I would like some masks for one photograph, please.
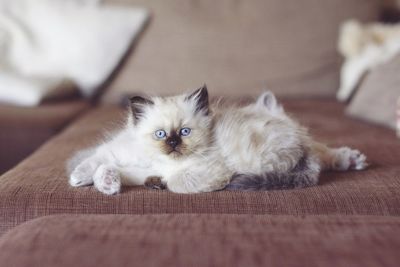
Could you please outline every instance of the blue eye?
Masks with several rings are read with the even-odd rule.
[[[183,136],[189,136],[191,132],[191,129],[189,128],[185,128],[187,127],[180,129],[180,135]]]
[[[155,137],[159,139],[162,139],[166,137],[166,132],[163,130],[157,130],[155,133]]]

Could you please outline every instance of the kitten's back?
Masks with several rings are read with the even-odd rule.
[[[269,190],[311,186],[317,183],[320,170],[319,160],[310,153],[310,140],[307,130],[290,118],[279,104],[272,93],[266,92],[254,103],[246,106],[225,111],[217,118],[215,136],[217,146],[229,169],[235,174],[227,189],[232,190]]]

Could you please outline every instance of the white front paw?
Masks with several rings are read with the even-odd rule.
[[[82,165],[83,164],[79,165],[75,169],[71,174],[69,178],[69,184],[74,187],[86,186],[87,185],[93,184],[93,178],[94,172],[90,166]]]
[[[334,168],[337,170],[361,170],[365,169],[368,165],[366,156],[363,154],[358,150],[352,149],[348,147],[344,147],[337,149],[336,154],[335,164]]]
[[[121,180],[118,171],[113,168],[109,166],[104,165],[100,165],[96,171],[94,178],[94,186],[101,192],[108,195],[112,195],[120,192],[121,186]]]

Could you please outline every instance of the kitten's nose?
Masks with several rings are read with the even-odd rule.
[[[168,139],[167,138],[166,143],[173,148],[176,148],[180,143],[180,142],[179,138],[175,137],[172,137]]]

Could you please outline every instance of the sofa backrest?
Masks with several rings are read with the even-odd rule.
[[[131,5],[149,8],[152,14],[150,23],[123,67],[109,87],[103,99],[106,103],[120,100],[121,95],[141,93],[169,95],[186,89],[199,87],[205,82],[213,95],[225,95],[236,96],[257,94],[262,90],[269,88],[279,95],[292,96],[333,96],[339,81],[338,74],[341,60],[336,50],[336,45],[339,25],[346,19],[354,18],[363,21],[376,20],[380,14],[381,0],[200,0],[156,0],[152,1],[142,0],[107,0],[106,3]]]

